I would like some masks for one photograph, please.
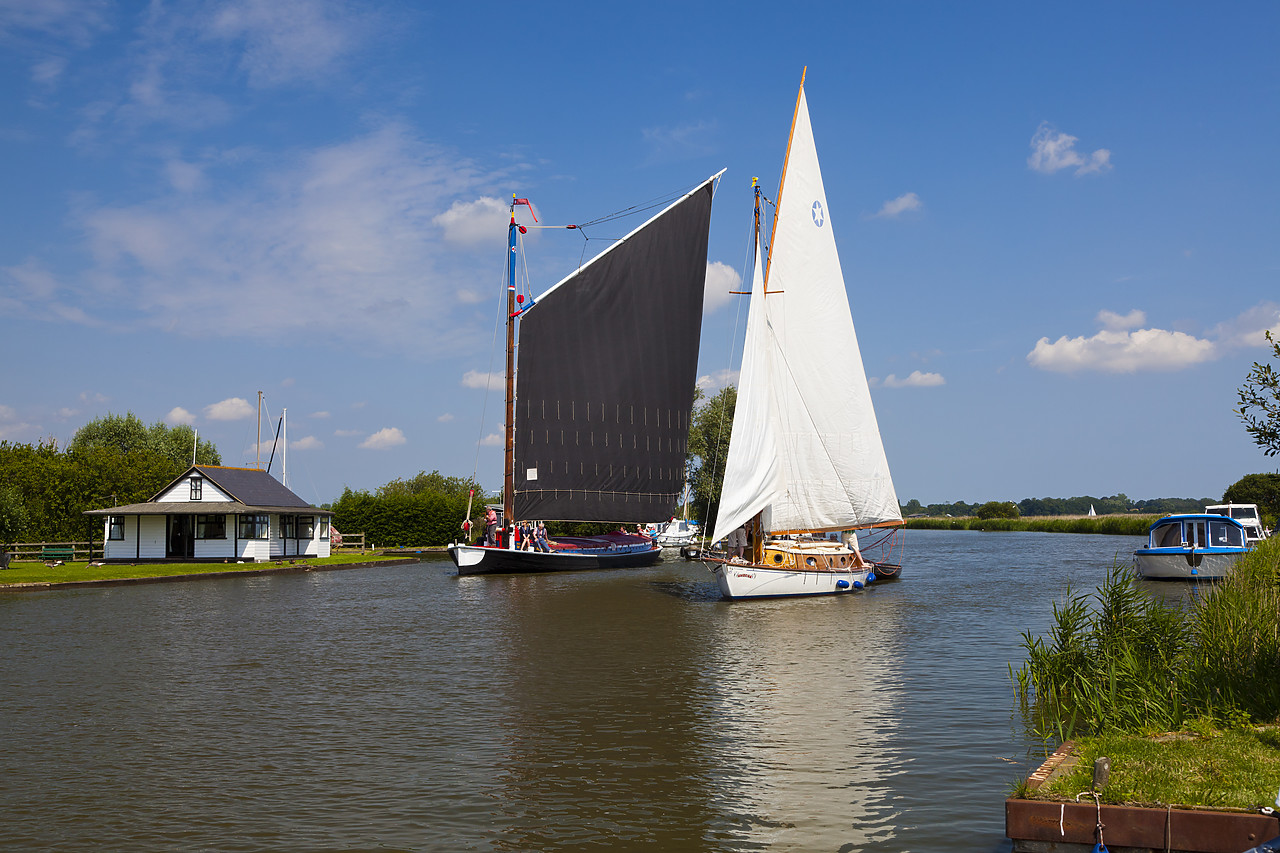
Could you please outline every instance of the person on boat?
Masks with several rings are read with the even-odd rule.
[[[742,559],[744,555],[747,544],[747,535],[744,527],[740,526],[731,533],[729,539],[729,543],[732,558],[737,559]]]
[[[485,517],[486,526],[484,544],[488,546],[496,545],[496,534],[498,522],[496,511],[492,507],[488,507]]]
[[[534,533],[534,546],[538,551],[549,553],[551,550],[547,537],[547,532],[544,523],[540,521],[536,525]]]
[[[852,530],[841,533],[841,540],[845,546],[849,548],[853,553],[853,563],[854,567],[863,567],[865,563],[862,557],[859,549],[857,532]]]

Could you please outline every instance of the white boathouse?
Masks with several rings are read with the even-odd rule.
[[[279,558],[330,556],[330,520],[333,512],[313,507],[264,470],[196,464],[146,502],[89,511],[85,514],[104,517],[104,561],[112,562],[168,561],[177,562],[267,561]]]

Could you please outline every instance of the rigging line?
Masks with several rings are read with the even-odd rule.
[[[671,191],[608,215],[582,223],[579,227],[597,224],[625,217],[640,212],[669,204],[671,200],[685,195],[702,185],[706,181],[701,181],[685,185],[675,191]]]
[[[726,363],[731,366],[734,362],[737,338],[742,316],[742,301],[738,300],[732,334],[729,343],[729,354]],[[751,226],[747,228],[748,234],[747,246],[744,251],[744,256],[742,267],[745,273],[750,259],[754,257],[756,245],[756,232],[753,213]],[[723,436],[725,417],[725,400],[722,404],[715,447],[718,456]],[[704,526],[710,523],[710,513],[711,499],[708,493],[704,514]],[[713,478],[719,461],[713,457],[710,467]],[[738,387],[741,382],[741,376],[739,371]],[[759,258],[755,258],[753,262],[760,263]],[[754,275],[754,263],[750,267]],[[751,300],[747,300],[749,310]],[[735,398],[735,412],[736,410],[736,396]],[[720,480],[723,484],[723,475]]]
[[[491,392],[490,382],[497,344],[498,334],[503,324],[502,315],[505,314],[507,269],[503,269],[503,284],[499,289],[499,304],[498,309],[495,313],[495,320],[490,352],[490,358],[485,377],[485,392],[482,399],[482,410],[473,466],[472,482],[478,484],[478,460],[484,436],[487,413],[487,405]],[[511,252],[507,252],[507,265],[516,263]],[[483,489],[481,491],[483,497]]]

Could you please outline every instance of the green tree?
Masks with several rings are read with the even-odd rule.
[[[1267,456],[1280,455],[1280,374],[1269,364],[1255,362],[1238,394],[1240,406],[1236,411],[1245,425],[1246,430]],[[1280,343],[1274,340],[1271,331],[1266,331],[1266,340],[1271,344],[1275,358],[1280,361]]]
[[[144,452],[157,454],[184,468],[191,463],[193,445],[196,449],[195,458],[198,464],[221,465],[222,460],[214,445],[207,440],[202,440],[196,445],[196,436],[192,427],[185,425],[170,427],[159,420],[148,428],[132,411],[123,416],[110,413],[87,423],[76,432],[68,447],[68,452],[92,448],[103,448],[121,453]]]
[[[713,522],[719,503],[737,396],[736,386],[728,385],[714,396],[698,405],[703,396],[700,388],[696,394],[689,436],[689,450],[687,462],[690,485],[693,495],[694,514],[703,514],[704,525],[709,525]]]
[[[1248,474],[1225,490],[1222,501],[1228,503],[1236,503],[1257,504],[1262,515],[1264,526],[1273,527],[1280,516],[1280,473]]]
[[[924,514],[925,509],[917,499],[910,499],[906,504],[900,506],[900,512],[905,517],[912,515]]]
[[[474,489],[476,502],[482,504],[486,499],[480,484],[473,479],[442,475],[437,469],[429,474],[421,471],[410,480],[396,479],[377,489],[377,495],[383,497],[403,495],[413,496],[430,494],[466,498]]]
[[[29,523],[26,507],[21,494],[15,486],[7,484],[0,484],[0,546],[11,542],[20,541],[24,535]]]
[[[990,501],[980,506],[974,511],[974,515],[981,519],[1007,518],[1015,519],[1021,516],[1017,505],[1011,502],[1004,502]]]

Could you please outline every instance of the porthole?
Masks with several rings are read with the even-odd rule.
[[[811,556],[805,557],[805,562],[808,567],[816,567],[817,563],[816,557]]]
[[[783,555],[779,553],[773,553],[773,561],[776,565],[782,563],[783,559]]]

